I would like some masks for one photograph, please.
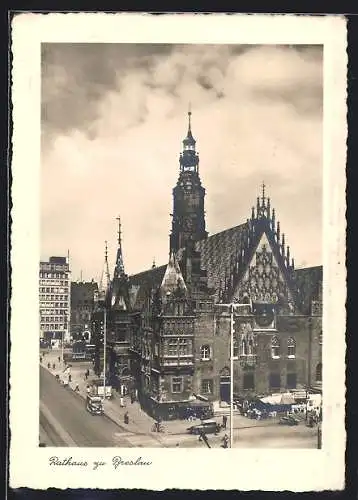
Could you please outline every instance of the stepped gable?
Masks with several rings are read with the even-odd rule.
[[[320,300],[321,296],[323,275],[323,266],[315,266],[313,267],[302,268],[294,270],[294,275],[297,292],[297,298],[299,302],[298,307],[303,314],[310,314],[311,300]]]
[[[207,271],[208,283],[208,287],[215,289],[215,298],[218,298],[219,289],[223,287],[228,274],[231,267],[232,261],[237,255],[239,251],[241,242],[244,235],[247,224],[246,223],[230,228],[210,236],[196,243],[195,247],[197,251],[201,252],[201,267]]]

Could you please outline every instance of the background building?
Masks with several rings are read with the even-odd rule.
[[[70,295],[71,291],[70,282],[70,273],[68,257],[50,257],[48,262],[40,261],[39,280],[40,318],[40,337],[47,341],[51,341],[52,345],[60,345],[61,341],[69,342],[70,338],[70,331],[69,327],[70,317]]]
[[[94,308],[95,297],[98,292],[98,284],[93,281],[89,282],[71,282],[71,339],[75,341],[84,340],[87,342],[91,342],[92,337],[91,328],[91,319]]]

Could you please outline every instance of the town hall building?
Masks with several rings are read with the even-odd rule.
[[[247,220],[239,225],[210,236],[206,230],[205,211],[205,191],[199,175],[199,158],[191,128],[191,114],[189,111],[189,124],[179,161],[179,177],[173,192],[173,206],[168,263],[128,277],[125,273],[121,251],[117,253],[116,271],[103,292],[107,297],[96,313],[102,315],[104,304],[114,319],[109,329],[113,331],[120,324],[127,349],[125,359],[129,390],[136,388],[142,405],[149,413],[160,414],[165,418],[180,416],[185,409],[199,400],[229,403],[231,376],[230,369],[231,335],[233,339],[233,391],[237,396],[262,395],[320,385],[322,377],[322,266],[296,269],[292,255],[264,184]],[[116,358],[114,344],[106,347],[114,352],[106,358],[113,360],[108,372],[115,372]],[[98,350],[103,349],[103,342],[99,339]]]

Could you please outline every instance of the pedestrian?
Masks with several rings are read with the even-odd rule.
[[[40,355],[40,363],[42,363],[42,357]]]
[[[131,404],[133,404],[135,400],[135,397],[133,391],[131,394]]]
[[[223,441],[223,448],[228,448],[229,437],[227,435],[226,433],[222,439]]]
[[[53,363],[52,367],[54,370],[56,366],[55,363]]]
[[[122,407],[126,406],[124,404],[124,400],[122,396],[120,398],[120,407],[124,408]]]
[[[50,363],[47,364],[48,369],[52,368],[51,367]]]
[[[58,362],[59,364],[61,359],[59,355],[58,360]]]
[[[71,383],[72,379],[71,373],[70,375],[69,373],[68,378],[69,383]]]
[[[87,383],[86,390],[86,391],[89,396],[90,392],[90,387]]]
[[[127,424],[129,423],[129,416],[127,411],[124,415],[124,423]]]
[[[79,385],[80,384],[76,383],[75,390],[77,392],[79,392]]]
[[[225,415],[223,415],[222,422],[223,429],[226,429],[227,425],[227,416]]]

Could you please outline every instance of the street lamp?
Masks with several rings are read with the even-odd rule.
[[[106,395],[106,341],[107,333],[106,335],[107,325],[107,311],[106,306],[105,304],[104,311],[104,320],[103,325],[104,323],[104,330],[103,328],[104,334],[104,345],[103,370],[104,377],[103,382],[103,398],[105,401]]]

